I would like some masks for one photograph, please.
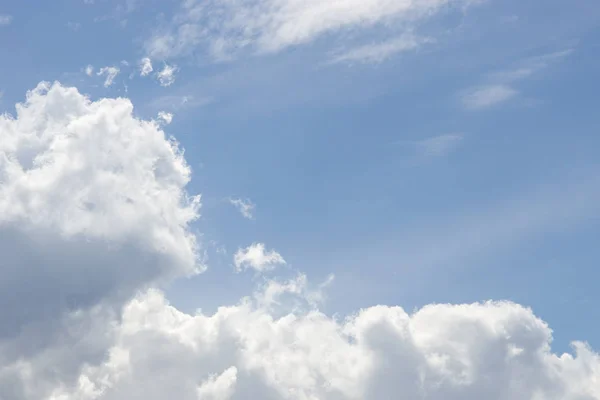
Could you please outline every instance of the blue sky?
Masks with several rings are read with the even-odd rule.
[[[437,41],[378,61],[350,61],[327,65],[335,48],[373,42],[390,33],[368,28],[350,38],[318,37],[314,42],[266,55],[244,55],[235,61],[214,63],[207,54],[174,58],[179,69],[175,83],[165,88],[152,79],[127,79],[145,53],[143,44],[157,22],[177,12],[177,2],[133,1],[129,12],[125,1],[64,1],[60,5],[33,1],[5,4],[1,13],[13,16],[11,23],[2,27],[2,109],[7,111],[42,79],[75,85],[93,97],[128,95],[140,116],[151,117],[163,108],[175,114],[167,131],[181,142],[194,173],[190,191],[204,195],[203,218],[198,224],[205,237],[232,251],[257,240],[277,249],[295,267],[320,280],[333,272],[338,280],[327,292],[332,310],[395,302],[409,308],[433,302],[467,302],[489,299],[511,299],[531,306],[554,326],[558,336],[592,340],[600,335],[595,304],[598,216],[598,123],[594,98],[598,89],[597,39],[600,11],[593,1],[560,2],[484,2],[465,11],[449,10],[424,22],[416,31]],[[249,279],[230,275],[231,261],[208,248],[210,271],[190,282],[176,283],[170,298],[194,309],[208,291],[214,302],[236,299]],[[82,71],[88,64],[98,68],[130,62],[111,87],[102,87],[103,77],[87,77]],[[243,221],[227,201],[229,197],[249,199],[257,205],[255,220]],[[464,103],[472,91],[509,87],[507,94],[482,93],[484,105],[471,107]],[[167,107],[187,95],[192,105]],[[523,221],[542,208],[546,210],[530,222]],[[577,211],[578,200],[589,203]]]
[[[345,315],[376,304],[400,305],[408,311],[432,303],[469,303],[491,299],[508,300],[530,307],[554,329],[554,351],[567,351],[572,340],[586,340],[597,350],[600,346],[599,278],[600,239],[600,116],[597,99],[600,88],[600,8],[596,1],[432,1],[431,9],[398,11],[398,20],[390,16],[394,2],[378,2],[360,18],[349,12],[323,9],[320,22],[300,20],[290,29],[260,23],[261,8],[238,11],[223,6],[223,16],[195,17],[199,2],[164,1],[152,0],[27,0],[2,3],[0,14],[0,111],[10,113],[40,81],[59,81],[95,98],[123,96],[132,100],[136,117],[154,119],[159,111],[173,113],[173,121],[163,129],[180,142],[193,173],[187,192],[202,194],[201,217],[191,228],[200,235],[208,271],[198,276],[173,282],[165,292],[171,303],[188,313],[199,307],[210,312],[247,294],[264,277],[252,271],[234,272],[234,253],[254,243],[263,243],[286,259],[281,276],[302,270],[316,286],[333,274],[322,308],[326,314]],[[250,201],[252,218],[244,218],[230,199]],[[174,66],[174,81],[167,85],[155,74],[167,66]],[[107,75],[97,76],[102,67],[120,68],[111,85],[105,85]],[[150,57],[154,72],[140,77],[140,59]],[[240,15],[247,19],[244,30],[237,25]],[[84,68],[94,67],[89,77]]]

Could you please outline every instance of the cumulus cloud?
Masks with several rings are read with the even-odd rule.
[[[74,89],[43,82],[27,94],[26,100],[16,106],[16,115],[0,115],[0,247],[2,274],[0,281],[0,326],[0,399],[45,399],[45,393],[56,385],[68,384],[83,363],[102,359],[110,336],[111,318],[137,291],[176,277],[200,272],[196,239],[189,231],[188,225],[199,216],[199,198],[186,195],[185,187],[190,178],[190,171],[176,142],[168,139],[155,123],[135,119],[131,102],[126,99],[106,99],[91,101]]]
[[[150,58],[146,57],[140,61],[140,75],[142,76],[146,76],[153,72],[153,67]]]
[[[600,398],[600,356],[583,343],[573,343],[574,354],[555,355],[551,349],[552,330],[529,309],[510,302],[491,302],[460,305],[429,305],[409,314],[399,307],[382,306],[368,307],[344,318],[331,317],[318,310],[323,300],[322,290],[332,278],[312,291],[304,274],[288,281],[266,280],[256,292],[231,305],[220,306],[215,313],[186,314],[172,306],[157,287],[167,279],[199,272],[198,245],[189,225],[198,215],[199,200],[185,194],[191,173],[176,142],[167,138],[156,122],[135,119],[131,102],[125,98],[90,100],[74,89],[44,82],[29,93],[14,115],[0,115],[0,247],[2,274],[0,281],[0,398],[12,400],[145,400],[184,399],[347,400],[396,398],[438,400],[504,399],[519,400],[588,400]],[[261,270],[285,262],[279,254],[258,243],[237,252],[236,266]]]
[[[236,199],[229,199],[229,201],[233,206],[237,208],[244,218],[251,219],[255,218],[254,217],[253,212],[255,208],[255,206],[250,200]]]
[[[157,77],[161,86],[165,86],[163,87],[169,86],[174,83],[175,79],[175,75],[178,70],[176,66],[165,64],[162,70],[157,73]]]
[[[235,385],[237,381],[237,367],[230,367],[221,374],[211,376],[198,388],[198,396],[200,399],[213,400],[227,400],[231,398],[235,391]]]
[[[272,270],[278,266],[286,263],[282,256],[274,250],[266,251],[264,243],[255,243],[243,249],[238,249],[234,256],[234,264],[238,272],[250,268],[260,272]]]
[[[99,76],[105,76],[104,87],[108,87],[112,85],[116,76],[120,73],[120,69],[118,67],[110,66],[108,67],[104,67],[99,70],[97,74]]]
[[[188,232],[188,224],[198,217],[199,198],[188,197],[184,189],[191,174],[175,142],[169,141],[155,123],[135,119],[131,102],[125,99],[104,99],[93,102],[74,89],[55,84],[41,83],[27,95],[26,102],[16,105],[16,116],[0,115],[0,253],[2,257],[2,277],[0,284],[1,321],[0,340],[8,338],[42,320],[50,322],[67,310],[87,309],[107,300],[123,301],[136,290],[159,280],[199,272],[196,238]]]
[[[208,1],[190,0],[182,3],[181,9],[170,27],[164,31],[156,33],[146,44],[147,51],[152,55],[159,58],[175,57],[189,54],[199,45],[207,45],[214,56],[218,58],[226,58],[240,49],[249,48],[261,53],[273,53],[292,46],[309,43],[327,34],[333,34],[353,29],[357,30],[383,26],[408,27],[419,21],[441,12],[449,6],[463,7],[479,1],[473,0],[431,0],[427,1],[351,0],[332,2],[317,0],[298,1],[294,0],[256,0]],[[392,51],[392,47],[399,48],[397,43],[377,50],[379,53]],[[370,51],[363,49],[362,53]]]
[[[115,335],[115,343],[104,362],[83,369],[77,387],[61,389],[55,393],[56,398],[113,400],[133,398],[160,400],[168,398],[187,399],[227,399],[236,400],[259,399],[382,399],[395,398],[439,400],[459,399],[564,400],[593,399],[600,397],[600,386],[597,381],[600,365],[600,358],[583,343],[574,343],[575,355],[557,355],[550,352],[551,329],[528,309],[509,302],[493,302],[462,305],[429,305],[409,315],[400,307],[379,306],[367,308],[343,320],[334,319],[314,309],[275,316],[248,298],[236,305],[221,308],[213,315],[183,313],[170,305],[160,292],[152,291],[131,302],[125,309],[122,322]]]

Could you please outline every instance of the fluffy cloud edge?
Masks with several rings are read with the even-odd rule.
[[[247,297],[235,306],[222,307],[212,315],[183,313],[170,305],[161,292],[153,290],[135,299],[126,307],[108,359],[102,363],[85,369],[79,379],[107,399],[124,399],[134,390],[152,400],[164,399],[170,393],[184,399],[200,398],[242,400],[250,398],[281,399],[346,399],[387,398],[393,393],[401,393],[409,399],[476,399],[480,398],[526,400],[569,400],[598,398],[599,392],[600,357],[583,342],[573,342],[574,355],[552,353],[550,347],[552,335],[548,325],[527,308],[511,302],[491,302],[455,305],[443,304],[428,305],[408,315],[401,307],[377,306],[366,308],[342,320],[325,315],[315,308],[277,315]],[[63,399],[87,399],[81,384]],[[288,288],[277,295],[294,294],[295,286],[281,285]],[[161,387],[153,384],[156,374],[162,374]],[[137,374],[139,370],[148,372],[147,376]]]
[[[239,272],[249,269],[253,269],[257,272],[265,272],[274,270],[277,266],[287,264],[284,259],[277,251],[273,250],[267,251],[264,243],[254,243],[247,247],[238,249],[234,256],[234,263],[236,271]]]
[[[378,399],[402,392],[407,398],[435,400],[471,399],[552,400],[584,400],[600,398],[600,356],[584,343],[574,342],[574,354],[557,355],[551,351],[552,330],[528,308],[507,301],[456,305],[433,304],[409,314],[401,308],[383,305],[364,308],[345,318],[327,316],[318,309],[331,278],[312,291],[304,274],[288,281],[266,280],[257,292],[233,305],[220,307],[214,314],[187,314],[170,305],[162,292],[154,288],[158,278],[196,273],[196,242],[187,225],[197,217],[199,204],[184,191],[192,173],[177,145],[167,139],[156,122],[136,119],[132,114],[133,106],[127,98],[91,100],[74,89],[42,82],[17,108],[16,116],[0,116],[0,249],[5,257],[0,300],[10,306],[1,310],[0,349],[0,397],[15,400],[118,400],[138,398],[149,400],[244,399]],[[286,262],[280,254],[259,242],[236,252],[235,264],[262,273]],[[89,301],[74,308],[67,303],[73,299]],[[17,330],[5,329],[15,321]]]

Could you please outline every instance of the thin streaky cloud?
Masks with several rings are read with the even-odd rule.
[[[431,39],[423,38],[419,38],[412,35],[405,35],[400,37],[379,43],[360,46],[335,56],[329,61],[329,64],[334,64],[346,62],[351,62],[370,63],[375,64],[383,62],[400,52],[408,51],[416,49],[422,44],[431,42]]]
[[[511,68],[505,70],[492,73],[488,75],[488,83],[468,89],[460,95],[463,106],[468,109],[473,110],[485,109],[505,102],[517,96],[519,92],[514,86],[517,81],[529,78],[548,68],[553,64],[563,59],[573,53],[574,49],[570,48],[568,49],[533,57],[527,58],[517,63]]]
[[[275,53],[294,46],[306,45],[326,35],[334,35],[349,29],[360,31],[380,26],[390,28],[397,32],[399,28],[408,34],[418,22],[445,12],[452,8],[460,12],[464,12],[464,6],[478,4],[476,0],[387,1],[381,0],[356,0],[334,1],[310,0],[300,1],[260,0],[251,1],[241,0],[222,1],[216,0],[201,1],[191,0],[185,2],[168,27],[161,31],[157,31],[145,44],[145,49],[149,55],[157,59],[165,59],[190,55],[198,48],[203,48],[217,60],[225,60],[244,49],[257,54]]]
[[[215,101],[209,97],[196,97],[193,95],[187,94],[185,95],[165,95],[152,100],[149,104],[153,109],[166,109],[174,111],[205,106]]]
[[[417,141],[414,144],[419,153],[428,156],[441,156],[447,154],[456,148],[464,138],[464,134],[445,134]]]
[[[236,199],[230,198],[229,201],[241,214],[244,218],[249,219],[254,219],[254,215],[253,213],[255,208],[255,204],[253,204],[250,200],[246,199],[246,200],[240,198]]]
[[[402,266],[417,266],[421,268],[431,268],[462,264],[467,258],[499,250],[527,240],[543,233],[559,229],[563,231],[600,215],[600,182],[598,171],[592,170],[577,177],[573,176],[564,177],[562,183],[536,188],[522,196],[504,201],[492,206],[470,211],[442,224],[435,222],[413,229],[393,240],[404,244],[397,248],[399,254],[403,254],[395,261]]]
[[[502,84],[493,84],[491,85],[486,85],[473,88],[462,94],[461,101],[465,108],[473,110],[478,110],[492,107],[501,103],[505,102],[519,94],[517,90],[510,86]]]
[[[512,69],[491,73],[490,78],[495,81],[510,82],[527,78],[549,67],[553,64],[562,60],[576,51],[572,48],[571,48],[525,59],[517,63]]]

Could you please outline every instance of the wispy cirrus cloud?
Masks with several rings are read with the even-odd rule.
[[[432,39],[417,37],[411,34],[407,34],[399,37],[378,43],[360,46],[333,56],[329,62],[330,64],[359,62],[360,63],[380,63],[399,53],[416,49],[421,45],[425,43],[429,43],[433,41]]]
[[[13,19],[12,15],[4,14],[0,14],[0,27],[10,25]]]
[[[492,84],[490,85],[485,85],[471,88],[464,92],[461,97],[462,103],[467,109],[474,110],[485,109],[504,102],[514,97],[518,94],[517,90],[507,85],[501,84]]]
[[[441,156],[453,151],[464,139],[464,134],[444,134],[417,141],[414,143],[417,150],[420,153],[427,156]]]
[[[253,212],[255,208],[255,204],[253,204],[250,200],[246,199],[247,200],[241,199],[236,199],[230,198],[229,201],[242,215],[245,219],[253,219],[254,217]]]
[[[524,59],[518,62],[512,67],[505,70],[494,72],[490,74],[490,79],[500,82],[513,82],[530,77],[553,65],[553,64],[562,60],[573,53],[574,49],[570,48],[565,50],[549,53]]]
[[[303,1],[257,0],[205,1],[189,0],[182,3],[181,9],[169,24],[146,41],[145,48],[150,56],[161,59],[190,55],[197,47],[205,47],[215,59],[227,59],[244,49],[254,53],[274,53],[290,47],[310,43],[326,35],[336,34],[351,29],[358,31],[378,27],[394,27],[395,31],[409,32],[416,23],[454,7],[462,11],[468,5],[480,3],[476,0],[441,0],[417,1],[361,0],[332,1],[310,0]],[[396,42],[370,49],[365,48],[347,56],[353,58],[360,57],[361,53],[376,58],[405,46]]]
[[[395,240],[404,244],[398,250],[402,255],[397,261],[399,265],[410,266],[417,266],[422,269],[461,264],[470,257],[475,257],[485,252],[493,252],[530,239],[545,232],[566,229],[571,226],[595,219],[600,215],[600,180],[597,168],[577,174],[570,174],[557,183],[537,187],[521,196],[510,198],[491,206],[477,210],[470,210],[440,225],[437,220],[428,226],[424,225]]]
[[[521,60],[509,68],[491,73],[487,76],[488,83],[487,83],[467,89],[460,94],[461,101],[464,107],[471,110],[479,110],[489,108],[508,101],[518,96],[520,91],[515,87],[518,81],[529,78],[548,68],[555,63],[563,59],[572,53],[575,49],[564,50],[532,57]]]
[[[199,97],[189,94],[185,94],[183,95],[168,95],[157,97],[149,102],[149,106],[154,109],[159,110],[179,111],[181,110],[205,106],[213,102],[213,98],[209,97]]]

